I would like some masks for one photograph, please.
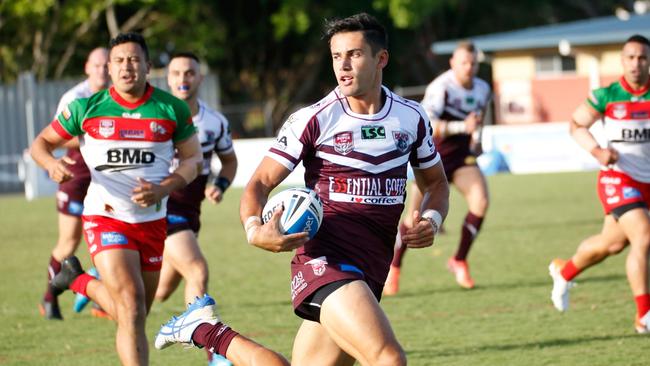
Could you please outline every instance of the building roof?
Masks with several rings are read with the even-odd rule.
[[[630,15],[629,20],[621,20],[615,16],[600,17],[565,23],[527,28],[519,30],[489,34],[466,38],[474,42],[475,46],[483,52],[488,52],[542,48],[557,48],[560,40],[566,40],[573,46],[579,46],[622,43],[633,34],[641,34],[647,37],[650,36],[650,14],[643,15]],[[431,49],[436,54],[452,54],[460,39],[432,43]]]

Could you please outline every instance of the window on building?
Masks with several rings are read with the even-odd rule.
[[[560,73],[575,72],[576,68],[576,62],[574,57],[569,56],[551,55],[536,57],[535,61],[536,74],[555,74]]]

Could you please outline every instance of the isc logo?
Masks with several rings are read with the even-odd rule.
[[[140,149],[128,149],[125,148],[121,149],[111,149],[107,151],[108,163],[135,164],[152,164],[155,160],[155,156],[153,152],[148,150]]]
[[[366,126],[362,126],[361,131],[362,139],[384,139],[386,138],[385,129],[383,126],[378,126],[368,125]]]

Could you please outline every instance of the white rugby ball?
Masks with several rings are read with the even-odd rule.
[[[316,192],[308,188],[290,188],[273,195],[268,201],[264,207],[262,213],[262,219],[264,223],[268,222],[277,208],[284,207],[284,211],[280,219],[280,231],[284,234],[290,234],[302,232],[308,232],[310,240],[315,236],[321,224],[323,217],[323,208],[321,200]]]

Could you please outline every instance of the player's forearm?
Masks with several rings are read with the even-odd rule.
[[[221,169],[219,173],[219,177],[225,177],[230,183],[234,180],[238,166],[238,162],[235,154],[230,154],[232,155],[219,156],[222,165]]]
[[[30,148],[30,154],[33,160],[41,167],[47,170],[54,164],[56,164],[57,160],[52,153],[56,146],[44,139],[40,134],[33,142]]]
[[[591,154],[593,154],[594,150],[600,146],[589,130],[588,127],[579,125],[574,121],[570,121],[570,132],[573,139],[585,150]]]
[[[265,204],[272,189],[258,180],[251,180],[245,189],[241,199],[240,210],[240,218],[242,225],[246,225],[250,217],[260,217],[264,204]]]
[[[443,222],[447,215],[449,208],[449,195],[450,193],[447,181],[443,179],[440,179],[427,186],[423,193],[423,197],[420,209],[421,214],[423,214],[428,210],[433,210],[439,213]]]

